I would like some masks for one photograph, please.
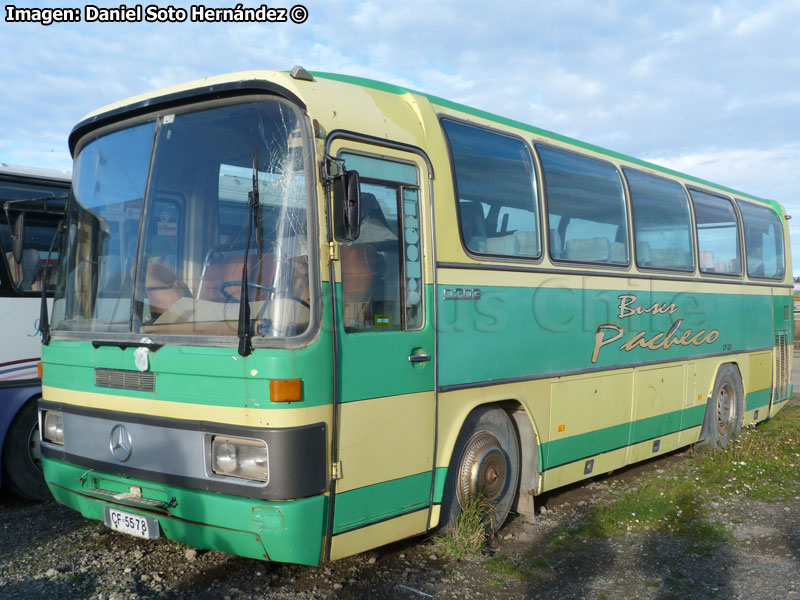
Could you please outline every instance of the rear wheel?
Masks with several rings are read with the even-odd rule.
[[[714,447],[725,447],[730,440],[741,430],[744,414],[744,392],[741,377],[737,368],[731,364],[726,364],[721,366],[717,374],[713,392],[708,404],[703,429],[703,441]]]
[[[480,407],[471,413],[466,420],[458,437],[448,470],[443,497],[441,524],[445,527],[450,527],[455,523],[460,511],[478,498],[488,504],[488,524],[494,533],[502,526],[508,514],[515,495],[519,479],[520,465],[520,451],[516,431],[512,422],[504,410],[491,407]]]
[[[36,399],[26,402],[13,421],[7,433],[3,449],[3,483],[16,494],[29,499],[43,501],[52,497],[44,481],[41,463],[41,451]]]

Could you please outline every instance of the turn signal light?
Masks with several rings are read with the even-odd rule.
[[[43,373],[43,365],[42,361],[38,361],[37,364],[37,375],[39,379],[42,379]]]
[[[298,402],[302,400],[302,379],[272,379],[269,384],[270,390],[270,400],[273,402]]]

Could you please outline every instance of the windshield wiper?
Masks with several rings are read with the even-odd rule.
[[[252,189],[248,194],[249,215],[248,220],[248,230],[243,259],[238,326],[237,332],[239,340],[238,353],[242,356],[248,356],[252,351],[250,324],[250,310],[248,288],[248,264],[249,250],[254,223],[256,227],[256,243],[259,254],[261,254],[263,242],[260,225],[260,211],[258,185],[258,152],[256,148],[253,155],[253,166]]]

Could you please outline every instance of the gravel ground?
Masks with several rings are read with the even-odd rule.
[[[271,564],[210,551],[198,551],[167,540],[144,541],[108,531],[101,523],[91,522],[55,503],[33,504],[2,494],[0,502],[0,598],[44,600],[80,598],[124,599],[187,598],[231,600],[317,598],[598,598],[746,598],[751,599],[800,598],[800,503],[762,504],[737,498],[718,501],[713,517],[726,525],[733,535],[730,541],[701,552],[680,538],[655,531],[627,534],[601,539],[583,538],[570,548],[537,552],[558,532],[590,514],[596,503],[626,488],[624,483],[611,491],[597,481],[546,499],[545,510],[532,522],[514,519],[501,530],[487,554],[465,561],[444,560],[436,555],[433,537],[416,538],[319,567]],[[658,460],[645,468],[669,471],[670,465]],[[684,460],[683,454],[670,460]]]
[[[102,523],[85,520],[80,515],[53,502],[29,503],[0,490],[0,599],[48,600],[87,599],[119,600],[156,598],[233,600],[323,598],[361,599],[374,598],[509,598],[578,599],[638,598],[659,600],[693,598],[772,600],[776,598],[800,598],[800,501],[764,504],[736,497],[714,501],[712,516],[732,534],[727,541],[702,549],[679,536],[659,531],[630,532],[606,538],[582,538],[560,547],[547,543],[572,525],[588,518],[598,503],[606,501],[634,483],[640,472],[654,470],[666,477],[688,453],[680,452],[622,471],[610,478],[586,483],[537,499],[540,512],[534,520],[513,519],[501,530],[484,556],[458,562],[437,556],[434,536],[419,537],[318,567],[266,563],[211,551],[199,551],[164,539],[148,541],[110,532]]]

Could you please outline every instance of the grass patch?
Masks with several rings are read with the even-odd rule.
[[[800,404],[793,400],[770,421],[744,432],[724,449],[713,452],[706,449],[699,458],[697,470],[706,487],[716,489],[720,494],[741,495],[756,500],[768,502],[783,502],[792,500],[800,495]]]
[[[506,556],[500,554],[484,560],[483,566],[490,576],[487,582],[491,587],[504,587],[510,580],[525,581],[525,574]]]
[[[453,526],[435,539],[434,544],[434,551],[446,557],[458,560],[479,555],[486,548],[489,534],[488,529],[489,515],[492,509],[491,505],[480,496],[471,501],[468,505],[462,508]]]
[[[644,474],[631,482],[612,481],[601,484],[609,492],[608,499],[597,505],[591,513],[577,524],[562,526],[551,541],[555,550],[576,552],[588,541],[630,532],[653,531],[683,539],[693,551],[705,552],[733,538],[725,525],[712,516],[715,501],[722,497],[740,496],[759,501],[790,501],[800,496],[800,403],[793,399],[775,418],[754,428],[746,429],[724,449],[691,449],[691,459],[672,465],[665,472]]]

